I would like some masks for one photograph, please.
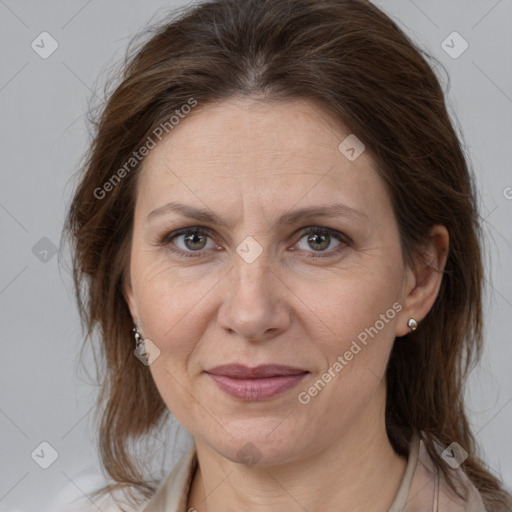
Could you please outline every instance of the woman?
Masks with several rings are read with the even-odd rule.
[[[480,230],[471,173],[448,115],[439,82],[419,51],[390,18],[364,0],[218,0],[196,6],[162,26],[131,58],[99,118],[95,137],[69,212],[67,227],[74,252],[74,279],[88,337],[98,328],[105,365],[101,397],[100,443],[103,466],[113,482],[94,497],[125,489],[132,505],[146,511],[287,510],[489,512],[511,510],[510,496],[478,457],[463,401],[465,378],[482,347]],[[193,437],[193,445],[163,481],[151,482],[139,467],[146,461],[128,445],[161,429],[170,412]],[[98,501],[102,510],[126,510],[122,505]]]

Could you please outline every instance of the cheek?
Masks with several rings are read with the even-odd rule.
[[[397,311],[392,307],[399,297],[399,290],[393,275],[390,279],[383,279],[381,273],[366,268],[356,273],[334,273],[331,277],[320,282],[303,282],[302,287],[296,288],[297,296],[310,298],[304,300],[311,311],[309,317],[318,317],[317,323],[324,326],[329,338],[335,337],[343,344],[355,338],[362,332],[378,323],[377,327],[378,331],[388,331],[393,326]]]
[[[195,395],[192,384],[189,365],[205,327],[201,323],[201,307],[205,292],[212,286],[177,275],[177,269],[171,269],[159,262],[149,262],[141,267],[139,283],[134,285],[134,291],[137,295],[137,303],[142,327],[145,337],[150,339],[160,350],[159,356],[149,367],[152,377],[159,392],[167,407],[182,420],[186,420],[186,415],[182,418],[181,411],[189,411],[191,394]]]
[[[142,329],[146,337],[150,338],[159,348],[164,356],[172,354],[175,362],[177,354],[190,352],[194,347],[193,339],[197,341],[200,324],[198,318],[204,296],[213,284],[203,280],[195,280],[179,274],[180,269],[172,269],[157,259],[146,258],[146,261],[140,260],[134,264],[134,293],[137,299],[137,305]]]
[[[302,411],[319,424],[316,427],[324,429],[328,426],[334,432],[347,427],[365,408],[374,395],[384,377],[390,352],[395,338],[395,326],[397,311],[402,308],[394,299],[393,291],[384,286],[376,290],[374,281],[362,278],[354,282],[346,281],[344,285],[339,285],[325,288],[316,311],[322,322],[317,324],[316,337],[313,329],[308,335],[313,340],[324,362],[322,370],[308,383],[308,387],[302,387],[299,391],[303,392],[301,405],[306,401],[311,409]],[[309,314],[311,319],[316,315]]]
[[[316,327],[309,334],[324,362],[323,371],[328,373],[320,375],[321,381],[330,381],[322,392],[324,399],[320,401],[325,406],[329,403],[350,403],[355,396],[364,402],[384,376],[389,356],[395,337],[396,317],[402,305],[396,300],[399,296],[396,276],[389,273],[372,272],[368,267],[365,271],[343,275],[339,274],[323,284],[322,293],[317,295],[318,299],[309,315]],[[313,320],[317,316],[321,321]],[[301,293],[306,294],[306,287]]]

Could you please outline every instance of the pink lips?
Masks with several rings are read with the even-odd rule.
[[[309,372],[305,370],[281,365],[267,365],[251,368],[241,365],[223,365],[214,368],[206,372],[224,392],[236,398],[252,401],[270,399],[297,385]]]

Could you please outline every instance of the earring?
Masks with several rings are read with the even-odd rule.
[[[410,331],[414,331],[416,330],[418,326],[418,322],[413,318],[410,318],[407,323],[408,327],[412,330]]]
[[[135,348],[136,353],[140,356],[139,359],[146,359],[147,357],[146,349],[145,345],[145,341],[143,337],[138,330],[137,326],[135,326],[132,330],[134,333],[134,335],[136,343],[136,350]]]

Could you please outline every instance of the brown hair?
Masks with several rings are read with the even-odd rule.
[[[147,368],[133,356],[132,319],[123,295],[123,278],[128,266],[137,176],[142,163],[125,164],[159,127],[192,98],[199,106],[236,95],[261,96],[269,100],[307,99],[325,108],[364,143],[389,188],[407,264],[427,240],[431,226],[442,223],[449,230],[450,250],[438,298],[418,330],[394,345],[387,370],[386,426],[390,441],[397,452],[406,456],[413,428],[420,432],[431,457],[453,487],[452,476],[434,446],[458,442],[469,454],[462,467],[481,494],[489,512],[501,511],[510,504],[510,496],[477,456],[475,441],[465,411],[463,393],[468,373],[480,357],[482,348],[482,297],[483,275],[480,241],[481,235],[473,181],[460,141],[450,121],[442,89],[425,56],[387,15],[365,0],[213,0],[186,10],[158,25],[144,44],[128,53],[120,79],[94,122],[96,130],[65,225],[72,246],[74,283],[87,341],[98,327],[103,365],[97,414],[101,416],[99,439],[102,465],[114,483],[99,490],[98,494],[131,487],[147,499],[156,488],[143,474],[128,442],[146,438],[165,424],[168,412]],[[113,174],[124,166],[123,178],[112,182]],[[98,192],[109,181],[108,193]]]

